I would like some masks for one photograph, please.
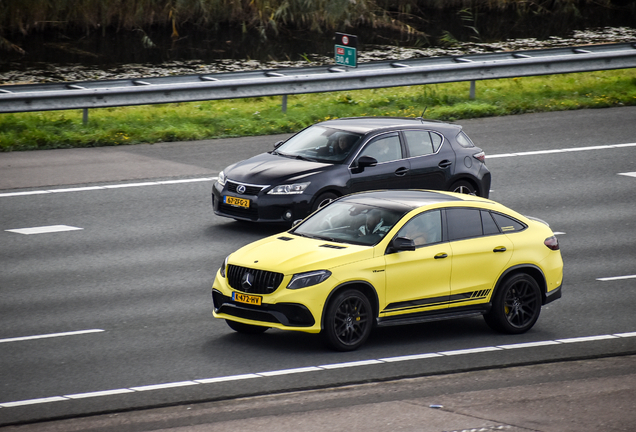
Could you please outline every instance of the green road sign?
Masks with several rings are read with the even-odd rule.
[[[337,65],[343,65],[353,67],[357,67],[357,55],[356,48],[348,47],[339,45],[335,45],[335,61]]]

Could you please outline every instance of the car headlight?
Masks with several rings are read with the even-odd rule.
[[[220,274],[224,279],[226,276],[226,270],[229,258],[229,254],[225,259],[221,268],[220,269]]]
[[[315,285],[320,283],[326,280],[331,276],[331,272],[327,270],[321,270],[319,271],[315,271],[303,273],[295,274],[292,278],[287,287],[289,289],[298,289],[307,287]]]
[[[280,185],[276,186],[269,191],[268,194],[299,194],[303,193],[305,189],[309,186],[310,182],[306,182],[304,183],[299,183]]]
[[[217,182],[218,182],[220,186],[225,186],[226,181],[226,177],[223,171],[221,171],[218,176]]]

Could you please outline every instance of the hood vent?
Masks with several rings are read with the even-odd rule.
[[[285,241],[289,241],[294,239],[293,238],[284,236],[280,236],[282,237],[278,237],[277,239]]]
[[[327,244],[324,244],[319,246],[320,247],[322,247],[336,249],[346,249],[346,247],[344,246],[340,246]]]

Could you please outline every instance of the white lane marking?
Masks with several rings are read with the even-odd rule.
[[[129,388],[134,391],[147,391],[154,390],[171,388],[196,385],[200,383],[193,381],[183,381],[181,382],[176,382],[159,384],[142,386]]]
[[[50,338],[70,336],[80,335],[94,333],[103,332],[106,330],[100,329],[91,329],[87,330],[83,330],[48,334],[19,337],[0,339],[0,343],[13,342],[32,340]]]
[[[632,177],[636,177],[636,172],[628,172],[626,173],[618,173],[618,175],[628,176]]]
[[[504,154],[486,155],[486,159],[511,157],[524,156],[540,155],[573,152],[584,151],[601,150],[621,148],[632,147],[636,146],[636,143],[626,143],[624,144],[607,145],[597,146],[582,147],[576,148],[572,148],[549,150],[544,150],[523,152],[507,153]]]
[[[71,399],[80,399],[84,398],[97,397],[113,395],[128,393],[134,393],[134,390],[130,389],[122,388],[124,389],[117,389],[102,391],[83,393],[64,395],[63,397]]]
[[[472,354],[497,351],[515,348],[531,348],[549,345],[556,345],[572,343],[591,342],[602,340],[636,337],[636,332],[607,335],[601,335],[524,343],[508,345],[483,347],[434,353],[427,353],[379,359],[366,360],[318,366],[313,366],[282,370],[211,378],[143,386],[111,390],[75,394],[1,403],[0,408],[7,408],[19,406],[77,399],[87,397],[95,397],[142,391],[165,389],[202,384],[237,381],[245,379],[270,377],[288,374],[316,372],[341,368],[362,366],[440,357],[452,355]]]
[[[119,188],[152,186],[163,185],[167,185],[187,183],[198,182],[213,181],[217,179],[217,177],[207,177],[205,178],[184,179],[178,180],[171,180],[151,182],[131,183],[124,183],[120,184],[99,186],[79,187],[72,188],[52,189],[32,191],[14,192],[0,193],[0,197],[5,197],[22,196],[43,194],[73,192],[100,190],[106,190]]]
[[[16,229],[9,229],[4,231],[10,232],[27,235],[60,232],[79,230],[83,230],[83,228],[75,227],[64,225],[54,225],[50,226],[46,226],[26,228]]]
[[[623,280],[636,278],[636,275],[627,275],[625,276],[606,277],[598,278],[595,280],[602,281],[610,281]]]

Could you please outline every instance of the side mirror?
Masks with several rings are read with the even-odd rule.
[[[360,168],[371,167],[377,165],[378,161],[374,158],[369,156],[361,156],[358,160],[358,167]]]
[[[274,145],[274,149],[276,149],[282,145],[285,142],[281,140],[281,141],[276,142]]]
[[[392,240],[389,245],[387,249],[387,253],[395,253],[403,251],[415,251],[415,245],[413,240],[408,238],[402,237],[397,237]]]
[[[364,171],[364,168],[369,167],[376,166],[378,162],[375,158],[368,156],[361,156],[357,161],[357,165],[353,167],[353,172],[355,173],[359,173]]]

